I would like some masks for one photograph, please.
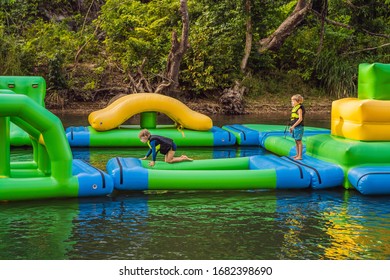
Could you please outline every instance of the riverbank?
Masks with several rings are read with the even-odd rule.
[[[262,96],[257,98],[249,98],[244,101],[245,113],[248,114],[281,113],[285,112],[288,113],[291,109],[290,96],[282,97],[266,96]],[[51,108],[48,106],[47,108],[54,113],[60,113],[69,111],[78,114],[95,111],[104,108],[108,105],[107,101],[99,101],[97,102],[74,102],[66,104],[63,108]],[[332,102],[335,101],[327,96],[318,96],[314,97],[310,96],[305,99],[304,103],[307,113],[314,114],[330,114]],[[183,101],[183,103],[193,110],[208,115],[220,114],[221,110],[221,106],[217,100],[207,99],[193,99],[195,100]]]
[[[283,98],[276,98],[272,96],[263,96],[255,99],[246,99],[244,103],[245,110],[246,114],[272,113],[289,112],[291,111],[290,95]],[[307,112],[313,113],[330,114],[331,110],[332,100],[328,97],[309,97],[305,99],[304,104]],[[187,105],[194,110],[200,111],[206,113],[210,113],[215,112],[219,113],[220,109],[220,104],[214,101],[202,100],[197,100],[195,101],[190,101]]]

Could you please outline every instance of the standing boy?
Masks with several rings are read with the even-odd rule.
[[[304,123],[305,109],[303,105],[303,100],[304,100],[302,96],[298,94],[291,96],[291,103],[293,108],[292,109],[290,121],[290,128],[289,130],[296,143],[296,151],[297,153],[293,158],[297,160],[302,160],[302,154],[303,146],[302,141],[304,130]]]

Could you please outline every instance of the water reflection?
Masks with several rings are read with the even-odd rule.
[[[0,259],[33,259],[37,260],[44,259],[65,259],[68,251],[72,248],[74,241],[68,240],[73,228],[73,221],[79,213],[77,201],[69,200],[64,201],[43,201],[27,202],[0,203]]]
[[[388,243],[390,230],[390,211],[383,212],[385,204],[389,202],[389,198],[365,197],[353,191],[327,191],[302,193],[298,196],[294,196],[295,192],[277,200],[284,205],[279,204],[278,213],[284,213],[281,218],[285,221],[284,227],[286,245],[279,259],[296,259],[299,254],[298,259],[387,259],[390,255]],[[382,217],[379,221],[375,217],[381,212]]]
[[[147,196],[140,196],[134,195],[129,198],[125,196],[113,198],[101,199],[84,199],[80,201],[80,212],[74,222],[74,226],[70,240],[76,240],[72,250],[68,252],[67,258],[76,259],[132,259],[136,251],[144,246],[147,235],[143,230],[146,221],[148,217],[148,211]]]
[[[390,211],[387,206],[389,198],[365,197],[356,192],[346,190],[334,191],[264,191],[248,192],[169,192],[147,193],[120,193],[106,198],[80,199],[0,204],[0,259],[6,259],[388,259],[390,255]]]

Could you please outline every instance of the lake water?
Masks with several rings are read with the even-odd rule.
[[[364,196],[353,190],[333,189],[332,190],[304,191],[297,190],[285,191],[231,191],[151,192],[145,193],[117,192],[108,197],[83,199],[65,199],[19,202],[0,203],[0,259],[22,260],[60,260],[64,259],[81,260],[172,260],[334,260],[386,260],[390,258],[390,196],[374,197]],[[134,148],[73,149],[74,158],[82,158],[103,170],[109,158],[119,156],[142,156],[147,149]],[[259,147],[246,148],[222,148],[212,149],[188,148],[179,150],[197,158],[225,157],[265,153]],[[284,117],[267,118],[249,116],[215,117],[217,125],[240,123],[285,123]],[[72,125],[87,125],[86,116],[65,115],[60,115],[65,127]],[[329,118],[311,119],[310,125],[329,128]],[[23,149],[16,149],[11,152],[17,157],[22,157],[30,151]]]

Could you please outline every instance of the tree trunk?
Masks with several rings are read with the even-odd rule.
[[[187,0],[180,0],[180,11],[183,25],[182,30],[181,39],[179,43],[177,34],[176,30],[172,32],[171,49],[168,58],[166,72],[165,77],[166,81],[162,82],[157,88],[155,92],[159,93],[164,92],[168,94],[173,92],[177,90],[179,85],[179,79],[180,65],[183,57],[185,53],[189,47],[188,39],[189,35],[189,17],[188,13]]]
[[[247,64],[250,54],[252,47],[252,36],[253,38],[252,32],[252,28],[251,9],[251,0],[246,0],[245,4],[246,16],[246,40],[245,45],[244,56],[242,60],[240,65],[242,72],[244,72],[247,66]]]
[[[245,114],[244,97],[245,91],[246,93],[246,88],[241,86],[239,82],[236,81],[234,86],[232,88],[226,89],[223,92],[223,93],[219,99],[219,102],[221,106],[221,111],[223,114],[230,115],[240,115]]]
[[[284,42],[288,37],[295,29],[305,18],[307,14],[311,9],[312,4],[312,0],[299,0],[294,10],[288,17],[277,29],[273,34],[266,38],[260,40],[259,44],[260,44],[259,52],[262,53],[268,51],[276,51],[282,46]]]
[[[321,11],[321,29],[319,47],[318,45],[317,54],[319,54],[320,53],[323,47],[324,38],[325,32],[325,20],[327,16],[328,8],[328,0],[323,0],[321,4],[322,4]]]

